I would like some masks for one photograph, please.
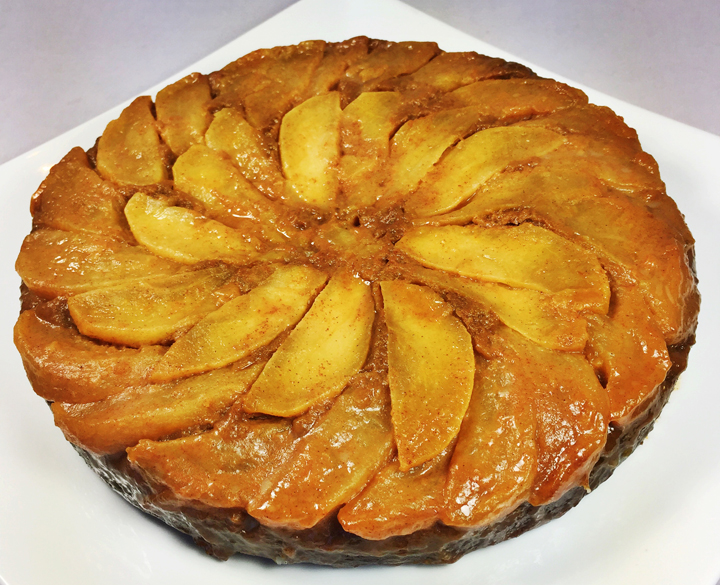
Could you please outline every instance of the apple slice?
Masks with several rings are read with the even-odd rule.
[[[589,317],[589,342],[587,350],[588,359],[607,382],[606,387],[610,402],[610,420],[623,427],[633,416],[635,409],[654,393],[665,377],[672,364],[662,334],[646,306],[641,292],[635,287],[617,286],[609,316],[594,315]]]
[[[513,510],[530,496],[536,469],[535,416],[533,405],[537,385],[523,375],[523,364],[520,360],[498,359],[482,363],[477,370],[473,395],[451,460],[441,517],[445,524],[464,528],[484,526],[499,520]]]
[[[49,229],[39,229],[28,235],[24,241],[16,263],[16,270],[31,291],[44,298],[53,298],[59,296],[68,296],[113,285],[126,280],[143,277],[175,274],[183,269],[182,265],[153,255],[140,246],[132,246],[124,242],[93,234]]]
[[[503,285],[476,281],[420,267],[411,267],[408,272],[421,283],[436,289],[452,291],[491,310],[506,325],[536,343],[548,349],[581,352],[585,348],[588,338],[586,318],[580,316],[578,311],[566,306],[563,298],[533,290],[510,288]]]
[[[242,233],[219,222],[205,217],[193,210],[182,207],[172,206],[172,200],[165,198],[155,198],[138,191],[128,202],[125,208],[125,214],[133,234],[137,241],[157,255],[182,263],[191,264],[206,261],[220,261],[237,264],[248,264],[260,258],[261,242],[251,233]]]
[[[212,294],[234,276],[234,271],[224,266],[219,266],[177,275],[134,280],[111,287],[94,290],[71,297],[68,301],[69,310],[80,332],[88,336],[112,343],[137,347],[144,345],[164,343],[172,340],[186,331],[232,296],[239,294],[238,287],[234,285],[235,295],[230,288],[226,294],[217,296]]]
[[[297,530],[311,528],[362,490],[369,480],[390,457],[392,452],[392,436],[389,399],[385,385],[377,374],[360,374],[340,396],[318,424],[307,434],[298,440],[287,462],[277,467],[266,480],[263,488],[249,504],[247,512],[263,524]]]
[[[559,110],[587,104],[587,96],[581,91],[561,83],[547,79],[537,79],[518,78],[514,79],[485,79],[458,88],[439,99],[444,107],[456,107],[476,106],[483,115],[499,120],[518,120],[536,116],[546,115]]]
[[[160,140],[155,119],[151,111],[152,101],[148,96],[142,96],[134,100],[121,114],[119,118],[109,123],[98,141],[97,152],[97,169],[104,178],[120,183],[139,185],[147,185],[157,183],[168,178],[166,149]]]
[[[187,333],[178,339],[165,355],[153,374],[152,381],[165,381],[223,367],[245,357],[273,340],[281,333],[298,322],[306,312],[310,303],[327,279],[326,275],[309,266],[281,266],[264,282],[245,295],[235,298],[204,318]]]
[[[548,230],[528,223],[516,226],[484,227],[472,225],[464,226],[419,227],[408,231],[396,247],[424,265],[475,279],[504,284],[516,288],[524,288],[567,297],[572,306],[604,314],[608,308],[610,292],[607,276],[596,256],[570,241]]]
[[[435,57],[422,67],[410,75],[404,76],[397,80],[398,85],[404,89],[411,91],[426,88],[432,88],[431,95],[440,92],[450,92],[458,88],[489,77],[502,78],[506,83],[513,74],[523,73],[527,71],[525,67],[516,63],[507,62],[501,59],[465,52],[445,52]],[[468,104],[459,104],[452,107],[461,107]]]
[[[567,139],[569,147],[561,156],[573,158],[575,166],[586,169],[591,174],[617,189],[639,194],[654,191],[664,191],[664,185],[661,181],[655,160],[642,150],[635,131],[630,128],[608,108],[590,104],[557,111],[547,116],[539,117],[522,122],[517,126],[532,128],[544,128],[561,132]]]
[[[357,373],[364,364],[369,348],[375,314],[374,302],[369,285],[348,272],[338,272],[314,301],[311,308],[273,355],[261,375],[244,398],[243,407],[248,412],[256,412],[285,417],[292,417],[302,413],[318,402],[338,395],[347,384],[351,376]]]
[[[475,364],[471,337],[458,318],[453,315],[451,307],[429,288],[398,281],[386,281],[381,283],[385,314],[388,330],[388,376],[392,400],[392,419],[401,471],[406,471],[435,457],[446,448],[457,434],[472,392]]]
[[[419,69],[440,53],[436,43],[375,41],[371,41],[371,49],[367,56],[346,70],[346,81],[359,86],[357,92],[369,92],[379,87],[383,81],[410,74]]]
[[[335,88],[344,75],[346,70],[368,54],[369,38],[358,36],[342,42],[326,43],[323,57],[313,74],[309,84],[304,92],[304,97],[301,101],[310,97],[327,93]]]
[[[242,232],[259,233],[267,240],[279,244],[285,243],[288,238],[282,234],[290,232],[294,229],[283,215],[277,204],[262,194],[245,178],[226,154],[202,145],[193,145],[177,159],[173,168],[175,188],[183,191],[203,203],[209,217],[216,219]]]
[[[281,124],[279,142],[283,171],[287,179],[285,194],[286,201],[295,206],[311,205],[325,212],[334,209],[339,186],[337,169],[340,157],[340,95],[337,91],[314,97],[309,99],[286,114]]]
[[[389,182],[386,190],[382,196],[383,200],[395,201],[403,199],[416,189],[418,185],[438,161],[446,150],[465,136],[478,129],[480,118],[476,107],[445,110],[406,122],[394,135],[391,145],[391,153],[388,170]]]
[[[192,430],[198,430],[213,424],[249,387],[258,376],[264,364],[258,363],[243,369],[232,366],[180,381],[170,383],[129,388],[118,394],[95,403],[77,404],[53,403],[52,408],[56,424],[71,442],[99,455],[119,453],[143,439],[157,440],[168,437],[174,437]]]
[[[534,386],[535,438],[537,449],[537,469],[528,501],[535,507],[554,501],[574,485],[588,486],[590,472],[603,450],[607,438],[609,405],[608,393],[600,384],[592,367],[583,355],[546,350],[527,340],[511,330],[507,329],[498,334],[499,343],[507,347],[504,353],[506,360],[517,360],[521,369]]]
[[[562,135],[544,128],[531,128],[516,126],[488,128],[476,133],[456,145],[435,167],[427,176],[420,187],[406,202],[405,209],[411,216],[422,217],[438,215],[450,211],[468,199],[489,179],[509,166],[521,164],[533,158],[542,156],[560,147],[565,141]]]
[[[249,122],[256,128],[261,129],[274,126],[291,107],[300,100],[305,93],[323,57],[327,43],[317,40],[303,42],[293,46],[283,46],[255,51],[226,66],[220,71],[210,74],[211,84],[217,97],[214,102],[220,106],[241,104],[244,108]]]
[[[193,73],[159,91],[156,97],[156,112],[161,134],[165,142],[176,156],[181,155],[192,145],[201,143],[212,119],[209,108],[212,97],[207,76],[197,73]]]
[[[338,519],[345,530],[369,540],[381,540],[395,536],[411,534],[417,531],[429,528],[438,521],[452,448],[449,447],[432,460],[407,471],[401,471],[399,463],[396,458],[376,474],[362,492],[342,508],[338,514]]]
[[[53,324],[40,317],[35,310],[27,310],[21,314],[14,328],[14,341],[22,357],[25,370],[35,392],[46,400],[73,403],[95,402],[121,392],[124,387],[145,385],[152,370],[160,360],[167,348],[160,346],[145,346],[139,349],[121,348],[97,343],[85,338],[74,329]]]
[[[340,182],[347,205],[360,207],[372,205],[376,200],[381,188],[382,175],[381,171],[389,155],[391,135],[401,122],[402,102],[400,94],[393,92],[368,92],[360,95],[343,110],[341,120],[342,156],[340,160]]]
[[[230,157],[240,170],[244,177],[249,181],[263,194],[274,199],[280,198],[284,191],[284,179],[274,153],[260,132],[251,126],[238,110],[234,108],[225,108],[215,113],[214,117],[205,135],[206,145],[213,149],[225,152]]]
[[[210,431],[173,440],[163,441],[141,440],[137,446],[128,449],[128,460],[140,473],[154,483],[165,485],[178,501],[195,500],[212,507],[229,508],[244,508],[261,490],[268,474],[286,460],[295,440],[291,421],[284,419],[249,419],[233,407],[230,413]]]
[[[71,150],[50,172],[33,196],[31,210],[35,225],[70,231],[83,231],[126,240],[132,240],[123,213],[125,198],[111,183],[102,180],[90,166],[87,156],[81,148],[77,147]]]

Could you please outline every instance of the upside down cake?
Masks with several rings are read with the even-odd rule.
[[[361,37],[338,43],[315,41],[253,52],[209,75],[193,74],[129,105],[87,152],[75,147],[51,171],[32,198],[33,229],[24,241],[16,266],[22,280],[22,311],[13,334],[33,388],[51,407],[57,426],[100,476],[132,503],[194,537],[208,552],[222,559],[239,552],[290,562],[342,565],[452,562],[470,550],[506,539],[564,513],[607,477],[647,434],[685,364],[699,309],[691,236],[674,202],[667,196],[654,159],[642,150],[635,132],[608,108],[591,105],[582,91],[536,75],[524,66],[472,53],[444,53],[433,43],[379,41]]]

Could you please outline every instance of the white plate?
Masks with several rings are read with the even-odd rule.
[[[697,239],[697,261],[703,301],[697,346],[691,351],[689,368],[647,441],[605,484],[562,518],[511,541],[469,554],[454,565],[439,567],[332,569],[303,566],[277,567],[266,561],[237,556],[224,564],[206,556],[186,538],[134,509],[111,491],[85,465],[54,426],[48,407],[31,391],[10,336],[18,310],[19,279],[12,268],[23,237],[30,230],[29,198],[51,165],[76,144],[88,149],[107,123],[121,112],[119,107],[0,167],[2,305],[1,352],[3,379],[0,391],[0,577],[6,585],[151,584],[210,583],[217,585],[243,583],[332,583],[341,579],[347,585],[365,582],[423,585],[437,582],[509,585],[558,585],[657,584],[716,585],[720,572],[720,395],[716,390],[720,376],[720,361],[715,354],[720,328],[720,265],[712,256],[720,247],[720,207],[716,196],[720,182],[720,138],[656,115],[587,89],[592,102],[610,106],[637,129],[645,149],[657,158],[670,195],[677,201]],[[468,50],[518,60],[394,0],[303,0],[175,77],[194,71],[210,72],[256,48],[295,43],[307,39],[341,40],[360,34],[391,40],[434,40],[445,50]],[[559,78],[536,67],[540,74]]]

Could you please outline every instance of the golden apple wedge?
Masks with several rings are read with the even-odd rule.
[[[285,191],[285,200],[291,205],[309,205],[323,212],[330,211],[335,208],[337,195],[339,190],[338,169],[340,157],[340,122],[341,114],[339,92],[332,92],[327,94],[314,97],[309,99],[293,109],[284,116],[280,130],[279,145],[283,171],[287,180]]]
[[[90,165],[87,155],[81,148],[75,147],[59,163],[54,166],[33,196],[31,207],[34,225],[69,231],[82,231],[125,240],[132,240],[123,212],[126,199],[111,182],[103,180]]]
[[[438,215],[450,211],[468,199],[489,179],[509,166],[521,164],[536,157],[540,157],[560,147],[565,141],[562,135],[546,128],[528,128],[516,126],[507,126],[483,130],[458,143],[432,170],[415,193],[406,200],[405,209],[411,216],[422,217]]]
[[[234,274],[233,270],[224,265],[171,276],[165,276],[134,280],[111,287],[94,290],[71,297],[68,301],[69,310],[80,332],[89,337],[120,345],[139,347],[143,345],[165,343],[182,334],[223,303],[239,293],[237,285],[229,288],[222,294],[214,295]]]
[[[443,502],[443,495],[452,448],[448,448],[433,459],[408,471],[401,471],[399,463],[396,458],[377,473],[362,492],[340,509],[338,519],[345,530],[369,540],[380,540],[394,536],[403,535],[429,528],[438,521]]]
[[[172,345],[152,375],[153,381],[165,381],[223,367],[247,356],[257,349],[269,343],[285,330],[295,325],[306,312],[312,300],[328,279],[322,272],[307,266],[279,266],[268,279],[248,293],[230,301],[204,318]]]
[[[348,272],[336,273],[318,296],[310,309],[270,359],[262,373],[243,400],[243,407],[248,412],[255,412],[284,417],[292,417],[302,413],[316,403],[339,394],[347,384],[351,376],[357,373],[365,362],[370,343],[375,313],[374,301],[368,284]]]
[[[157,124],[151,110],[152,102],[148,96],[136,98],[122,113],[119,118],[109,123],[98,142],[97,149],[97,169],[104,178],[120,183],[136,185],[147,185],[159,182],[168,178],[167,165],[167,149],[161,141],[158,133]]]
[[[596,256],[575,243],[548,230],[528,223],[515,226],[482,227],[474,225],[462,226],[419,227],[408,231],[396,247],[425,266],[488,282],[500,283],[516,288],[524,288],[557,295],[564,294],[571,305],[605,314],[608,308],[610,293],[608,278]]]
[[[270,418],[248,418],[234,407],[211,431],[167,441],[142,440],[135,446],[128,449],[128,460],[142,475],[155,483],[167,486],[179,499],[199,501],[210,506],[222,508],[235,508],[244,507],[259,493],[268,474],[287,459],[296,439],[290,420]]]
[[[378,196],[383,175],[383,166],[388,159],[390,147],[390,137],[401,121],[402,102],[399,94],[394,92],[370,92],[361,94],[343,110],[341,120],[342,155],[339,168],[340,181],[346,205],[359,207],[373,205]]]
[[[16,263],[16,270],[30,290],[44,298],[53,298],[59,296],[68,296],[95,289],[110,286],[126,280],[150,276],[171,275],[184,270],[184,265],[153,255],[140,246],[133,246],[121,241],[94,234],[47,229],[38,229],[25,238]]]
[[[429,288],[400,281],[386,281],[381,283],[385,314],[388,330],[388,377],[392,401],[392,419],[401,471],[406,471],[435,457],[446,448],[457,434],[472,393],[475,365],[471,337],[459,319],[453,315],[451,307]]]
[[[277,153],[272,150],[259,131],[252,127],[236,108],[224,108],[216,113],[205,135],[205,142],[208,147],[226,153],[235,164],[245,178],[249,181],[263,194],[274,199],[280,198],[284,190],[284,181],[277,159]]]
[[[209,108],[212,99],[207,76],[196,73],[192,73],[158,92],[155,105],[160,132],[165,142],[176,156],[183,154],[190,146],[201,143],[212,119]]]
[[[264,482],[264,489],[252,499],[247,509],[248,513],[266,525],[295,529],[311,528],[340,506],[360,492],[377,470],[389,460],[392,452],[392,435],[387,388],[375,374],[359,374],[314,428],[298,440],[287,462],[278,466]]]
[[[167,198],[156,198],[137,191],[125,207],[125,214],[131,230],[137,241],[158,256],[186,264],[194,264],[205,261],[221,261],[234,264],[248,264],[260,258],[261,242],[252,233],[243,233],[215,220],[210,219],[193,210],[172,205],[172,200]]]
[[[441,516],[444,523],[452,526],[473,527],[488,525],[508,514],[529,497],[536,471],[537,450],[535,441],[534,382],[524,376],[522,361],[494,359],[479,364],[472,398],[450,462]]]
[[[481,118],[476,107],[446,110],[408,121],[395,134],[391,143],[391,153],[388,168],[388,184],[381,198],[392,202],[406,198],[418,185],[439,160],[446,150],[465,136],[476,130]]]

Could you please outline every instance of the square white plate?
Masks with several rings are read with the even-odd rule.
[[[704,298],[696,344],[691,352],[689,368],[647,441],[607,482],[562,518],[511,541],[467,555],[453,566],[337,569],[304,566],[276,567],[270,562],[237,556],[224,564],[206,556],[185,537],[134,509],[113,493],[85,465],[54,426],[49,408],[31,391],[10,336],[18,311],[18,278],[12,267],[23,238],[30,230],[29,198],[51,166],[76,144],[88,149],[110,119],[116,118],[124,104],[0,167],[2,317],[0,356],[4,381],[0,386],[0,578],[6,585],[151,584],[208,583],[215,585],[243,583],[361,583],[366,582],[422,585],[443,581],[449,583],[541,585],[674,584],[715,585],[720,575],[720,412],[720,361],[715,354],[720,326],[720,265],[712,256],[720,250],[720,208],[717,194],[720,183],[720,137],[710,135],[584,88],[594,103],[610,106],[636,128],[645,149],[657,158],[670,195],[676,200],[697,240],[697,266]],[[514,60],[519,60],[394,0],[303,0],[147,93],[151,93],[192,71],[210,72],[252,50],[317,38],[336,41],[362,34],[379,39],[435,41],[447,51],[470,50]],[[539,74],[560,79],[549,72],[533,67]]]

